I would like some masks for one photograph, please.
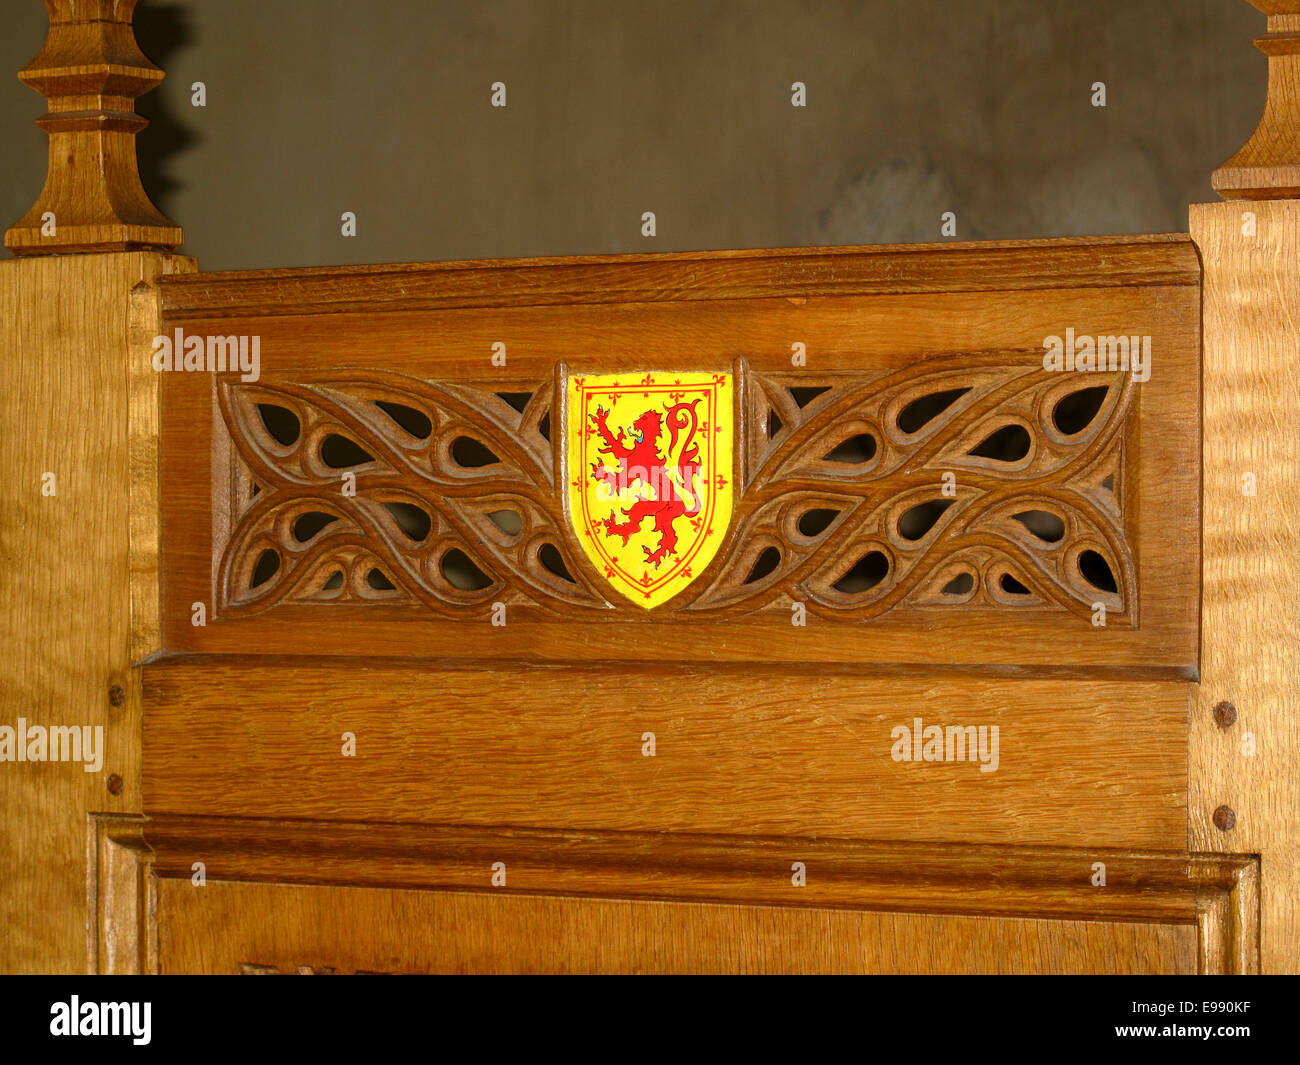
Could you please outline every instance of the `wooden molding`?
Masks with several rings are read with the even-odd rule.
[[[1268,16],[1268,33],[1254,42],[1268,57],[1269,70],[1267,95],[1264,112],[1254,133],[1239,151],[1212,174],[1212,186],[1226,199],[1279,199],[1300,197],[1300,0],[1249,0],[1253,5]]]
[[[142,837],[143,819],[140,815],[90,814],[89,818],[87,955],[89,973],[93,975],[137,975],[154,971],[154,942],[150,900],[152,855]]]
[[[49,110],[36,123],[49,134],[49,163],[45,187],[33,208],[5,234],[5,242],[15,255],[32,255],[178,248],[184,232],[153,206],[142,186],[137,165],[135,136],[148,122],[135,112],[134,100],[161,82],[165,74],[147,59],[136,44],[132,23],[135,0],[45,0],[51,25],[44,48],[18,75],[22,81],[48,98]]]
[[[1204,973],[1251,972],[1256,966],[1256,913],[1252,910],[1254,866],[1252,859],[1172,853],[865,842],[847,840],[718,836],[666,833],[577,832],[491,827],[272,821],[161,816],[148,819],[143,834],[156,855],[154,871],[161,878],[189,878],[194,861],[203,861],[209,881],[429,889],[515,895],[725,903],[779,907],[1160,923],[1197,925],[1201,941],[1199,969]],[[1106,886],[1093,885],[1097,862],[1105,863]],[[796,887],[793,863],[802,863],[805,883]],[[490,886],[495,863],[505,885]]]
[[[1189,864],[1189,879],[1201,885],[1196,904],[1197,913],[1199,970],[1201,974],[1254,975],[1260,973],[1260,869],[1258,856],[1213,856],[1193,856]]]
[[[159,475],[160,471],[159,440],[161,396],[160,376],[143,353],[150,349],[153,337],[161,332],[157,286],[150,277],[135,284],[130,292],[127,319],[127,374],[129,458],[130,628],[129,660],[136,663],[161,649],[161,616]],[[174,258],[172,269],[193,269],[193,260]]]
[[[1200,265],[1185,233],[991,242],[606,255],[203,273],[201,280],[166,282],[161,286],[163,315],[170,323],[208,318],[251,318],[442,309],[781,299],[800,306],[815,297],[1200,285]]]

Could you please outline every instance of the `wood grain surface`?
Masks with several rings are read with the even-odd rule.
[[[161,662],[145,666],[145,812],[221,816],[515,825],[538,827],[741,833],[1182,850],[1186,836],[1186,684],[913,677],[856,678],[777,669],[723,673],[711,670],[511,668],[449,670],[419,664],[381,668],[358,660],[308,668],[257,661],[236,666],[210,659],[186,665]],[[983,773],[976,762],[894,762],[892,730],[919,718],[926,724],[999,726],[999,768]],[[344,756],[345,731],[356,737],[356,757]],[[654,733],[655,755],[642,755],[646,733]]]
[[[50,257],[0,263],[0,331],[12,376],[0,399],[0,547],[6,560],[0,585],[5,605],[0,625],[7,666],[0,674],[0,724],[102,726],[106,753],[100,773],[86,773],[80,763],[48,762],[0,763],[0,972],[82,972],[86,970],[87,812],[139,810],[139,691],[131,656],[150,640],[132,632],[131,521],[140,537],[157,524],[156,494],[141,482],[132,497],[130,435],[149,423],[148,397],[128,356],[132,288],[166,271],[193,269],[192,261],[140,252],[111,255]],[[136,622],[157,631],[156,581],[151,597],[136,587]],[[54,473],[56,495],[41,494],[45,473]],[[109,698],[114,685],[122,690],[120,707]],[[120,793],[109,792],[108,781],[120,777]]]
[[[399,973],[1196,973],[1197,933],[1193,925],[1089,921],[1050,921],[761,907],[744,905],[506,897],[484,894],[212,883],[195,889],[188,880],[161,880],[158,887],[159,971],[165,973],[373,972]]]
[[[88,916],[87,933],[88,972],[107,975],[138,975],[157,971],[154,911],[151,893],[154,887],[153,856],[142,836],[144,817],[132,814],[91,814],[89,822],[89,851],[87,859]]]
[[[218,880],[474,890],[492,885],[498,895],[515,893],[740,902],[779,906],[843,907],[886,911],[920,911],[992,916],[1073,917],[1180,922],[1195,920],[1208,899],[1241,907],[1241,921],[1253,926],[1248,894],[1254,863],[1238,858],[1163,852],[862,841],[823,838],[588,831],[496,827],[264,820],[157,815],[129,825],[128,843],[142,835],[151,848],[153,872],[163,877],[190,877],[196,860],[203,862],[207,877]]]
[[[1293,684],[1300,662],[1300,595],[1300,514],[1295,503],[1300,494],[1300,376],[1295,359],[1300,346],[1300,203],[1280,201],[1194,205],[1191,225],[1205,264],[1205,553],[1202,680],[1196,687],[1190,727],[1190,847],[1261,855],[1262,965],[1269,972],[1300,972],[1300,842],[1296,839],[1300,801],[1300,723]],[[1232,811],[1235,822],[1227,831],[1214,821],[1220,807]],[[1214,712],[1222,702],[1231,705],[1233,721],[1219,725]],[[1247,210],[1253,214],[1255,233],[1245,233]]]
[[[796,300],[814,297],[962,291],[975,292],[1090,287],[1199,286],[1199,266],[1186,234],[1034,240],[606,255],[361,266],[210,272],[191,282],[173,281],[163,287],[163,310],[170,321],[436,309],[779,298]]]

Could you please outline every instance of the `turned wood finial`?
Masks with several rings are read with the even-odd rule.
[[[1212,186],[1226,199],[1273,199],[1300,198],[1300,0],[1248,0],[1268,16],[1268,33],[1254,42],[1268,57],[1269,71],[1267,96],[1264,113],[1250,139],[1236,154],[1213,173]]]
[[[136,0],[44,0],[51,26],[42,51],[18,75],[21,81],[47,97],[49,111],[35,122],[49,134],[49,159],[46,183],[34,207],[6,233],[5,244],[17,255],[116,251],[146,248],[173,250],[183,242],[183,231],[154,207],[144,190],[138,173],[135,136],[148,122],[134,112],[134,100],[159,84],[165,74],[142,54],[131,26]]]

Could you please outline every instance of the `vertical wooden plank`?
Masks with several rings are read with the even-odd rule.
[[[1300,662],[1300,400],[1300,201],[1263,200],[1192,206],[1191,229],[1204,261],[1204,533],[1202,680],[1195,693],[1189,736],[1189,849],[1260,855],[1261,966],[1264,972],[1300,971],[1300,842],[1296,837],[1296,812],[1300,807],[1300,722],[1293,686]]]
[[[131,353],[128,361],[128,509],[130,557],[130,662],[137,662],[162,648],[160,587],[161,513],[158,503],[160,465],[161,375],[154,371],[148,353],[152,351],[152,339],[162,333],[159,293],[150,280],[140,280],[129,294],[127,350]]]
[[[87,256],[36,257],[0,263],[0,342],[9,374],[0,395],[0,582],[0,643],[6,648],[6,667],[0,671],[0,727],[63,725],[102,730],[103,761],[97,773],[69,761],[0,761],[0,962],[0,972],[79,972],[87,969],[87,814],[96,811],[121,813],[140,810],[139,687],[131,662],[156,646],[156,621],[150,634],[151,569],[143,560],[136,579],[137,634],[132,637],[132,535],[142,542],[156,535],[157,497],[147,462],[131,466],[131,432],[144,441],[152,437],[157,416],[153,387],[138,376],[148,372],[149,348],[129,349],[131,290],[161,273],[193,270],[192,260],[135,252]],[[137,339],[149,330],[147,306],[137,307]]]

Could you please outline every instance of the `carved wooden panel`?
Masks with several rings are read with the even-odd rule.
[[[901,605],[940,609],[1037,607],[1068,611],[1086,620],[1104,603],[1111,624],[1128,624],[1136,613],[1137,574],[1124,512],[1124,446],[1133,426],[1135,382],[1126,372],[1079,378],[1048,374],[1039,366],[986,355],[939,358],[893,373],[779,378],[741,371],[745,468],[732,532],[721,558],[686,592],[657,609],[683,617],[730,615],[803,603],[829,617],[863,622]],[[221,417],[235,444],[236,526],[221,550],[219,611],[231,617],[292,602],[402,602],[451,615],[485,616],[496,602],[525,602],[571,618],[606,610],[640,613],[606,586],[574,542],[557,484],[581,475],[553,452],[551,413],[560,409],[550,380],[508,392],[383,372],[301,381],[221,382]],[[355,475],[355,495],[341,490],[341,470]]]
[[[261,375],[167,373],[163,457],[168,647],[174,650],[360,653],[450,657],[576,659],[596,644],[614,660],[785,660],[880,664],[933,663],[1065,672],[1103,668],[1188,677],[1195,671],[1198,543],[1199,277],[1190,245],[1164,239],[1030,243],[1020,245],[661,257],[237,275],[164,290],[167,328],[261,339]],[[565,434],[585,430],[571,418],[565,393],[571,376],[728,374],[734,392],[731,509],[723,540],[709,563],[681,570],[689,585],[648,610],[615,591],[579,539],[609,532],[575,522],[567,493],[588,471],[569,468]],[[1098,335],[1147,336],[1155,353],[1147,380],[1124,370],[1054,372],[1043,367],[1044,338],[1076,329]],[[635,433],[631,408],[611,413],[610,432]]]
[[[236,448],[236,525],[222,552],[219,609],[229,615],[265,610],[285,602],[401,602],[452,615],[489,611],[491,602],[524,600],[561,611],[609,606],[566,550],[554,573],[544,562],[565,538],[549,440],[549,416],[554,404],[549,387],[504,393],[382,372],[353,377],[328,377],[312,383],[222,383],[219,393],[223,418]],[[342,491],[342,471],[355,474],[355,495]]]
[[[848,619],[869,619],[900,605],[949,609],[1049,607],[1087,616],[1100,600],[1120,625],[1136,615],[1137,580],[1124,506],[1124,446],[1135,420],[1134,383],[1126,374],[1063,381],[1012,355],[941,356],[897,372],[810,387],[808,378],[755,378],[748,397],[750,466],[732,556],[734,571],[719,575],[701,598],[703,607],[741,609],[770,600],[778,592]],[[766,553],[776,566],[769,577],[756,577],[754,570]]]

